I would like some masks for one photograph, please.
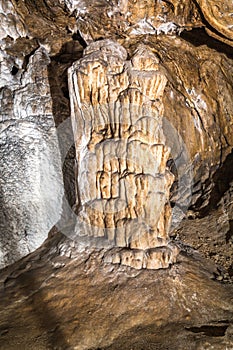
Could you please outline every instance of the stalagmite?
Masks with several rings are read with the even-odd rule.
[[[77,236],[92,236],[99,237],[99,241],[112,247],[129,248],[118,251],[119,261],[123,264],[138,268],[155,268],[168,267],[170,263],[174,262],[178,251],[176,247],[169,244],[169,228],[171,220],[171,210],[169,202],[169,191],[174,177],[167,168],[166,163],[169,157],[169,152],[163,132],[162,120],[163,114],[163,107],[162,98],[167,79],[161,69],[159,59],[143,45],[139,45],[130,60],[127,60],[127,52],[123,47],[111,40],[103,40],[88,46],[84,53],[84,57],[75,63],[69,71],[69,83],[72,111],[72,118],[75,140],[78,178],[77,219],[76,230]],[[107,261],[115,261],[114,249],[107,253]]]

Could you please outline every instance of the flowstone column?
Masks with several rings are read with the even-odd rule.
[[[169,191],[174,178],[165,165],[169,157],[169,150],[166,146],[162,126],[163,108],[162,97],[167,80],[160,67],[158,58],[146,47],[140,44],[131,59],[127,61],[127,51],[117,43],[110,40],[103,40],[91,44],[84,52],[84,57],[75,63],[69,71],[69,85],[71,100],[72,120],[75,139],[77,166],[77,217],[76,234],[80,237],[95,237],[95,242],[100,242],[99,245],[113,247],[104,257],[107,262],[120,263],[137,268],[149,268],[154,269],[165,268],[175,261],[178,252],[177,248],[169,243],[169,230],[171,218],[171,210],[169,202]]]
[[[9,265],[38,248],[47,237],[48,233],[61,217],[63,196],[63,187],[61,167],[61,160],[57,135],[54,121],[52,103],[47,68],[50,62],[46,50],[41,47],[36,50],[34,54],[30,56],[26,69],[20,71],[15,75],[11,75],[12,63],[10,57],[5,57],[0,64],[0,167],[1,171],[0,182],[0,268]]]

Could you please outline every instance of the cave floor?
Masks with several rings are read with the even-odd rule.
[[[64,247],[69,247],[70,242],[59,234],[54,234],[38,250],[16,263],[2,270],[0,276],[1,287],[0,342],[0,349],[8,350],[19,349],[78,349],[109,349],[136,350],[157,349],[162,350],[233,349],[233,286],[216,280],[218,270],[215,265],[190,248],[183,248],[176,264],[165,270],[137,270],[123,266],[103,263],[103,250],[86,250],[72,255],[68,248],[66,253]]]

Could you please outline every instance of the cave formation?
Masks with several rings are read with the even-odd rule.
[[[233,348],[233,134],[233,8],[231,1],[203,0],[118,0],[37,0],[1,0],[0,5],[0,105],[0,278],[1,284],[0,349],[58,349],[95,350],[99,349],[220,350]]]

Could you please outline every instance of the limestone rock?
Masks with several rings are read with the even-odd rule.
[[[61,211],[63,192],[59,147],[52,112],[52,106],[47,71],[49,59],[45,50],[41,47],[30,58],[26,71],[22,74],[15,75],[10,79],[12,67],[10,61],[4,60],[5,68],[2,74],[8,77],[8,80],[2,80],[0,117],[0,164],[1,168],[0,189],[1,198],[0,221],[1,236],[0,241],[0,266],[3,267],[26,255],[40,246],[47,237],[48,232],[59,219]]]
[[[179,264],[172,265],[170,269],[150,270],[136,270],[125,266],[103,263],[103,250],[87,249],[71,259],[63,254],[62,247],[70,245],[55,231],[53,236],[38,250],[0,273],[0,305],[1,309],[0,326],[0,348],[10,350],[18,348],[31,350],[38,349],[44,350],[56,348],[78,350],[102,349],[113,350],[143,349],[176,350],[231,349],[233,345],[232,329],[233,321],[232,286],[213,280],[217,270],[212,264],[190,249],[184,250],[178,257]],[[70,251],[75,253],[75,249],[70,247]],[[142,253],[138,250],[138,255]]]
[[[87,0],[79,1],[66,0],[40,1],[7,0],[0,5],[1,27],[0,37],[1,43],[0,62],[1,66],[2,110],[6,119],[13,118],[14,112],[21,120],[24,110],[17,111],[18,100],[12,102],[11,92],[17,95],[19,90],[25,88],[25,96],[31,92],[20,80],[27,69],[29,61],[38,49],[47,52],[51,60],[51,64],[47,59],[49,84],[51,92],[46,93],[51,99],[52,107],[50,111],[56,127],[69,117],[69,98],[66,73],[67,68],[82,55],[83,46],[98,40],[87,48],[83,60],[88,57],[93,61],[98,61],[95,57],[101,56],[104,62],[112,57],[110,65],[118,73],[109,80],[109,95],[113,102],[117,94],[121,94],[121,102],[128,97],[148,95],[149,100],[154,98],[154,90],[142,82],[150,71],[142,69],[143,53],[156,57],[161,79],[160,85],[162,94],[152,107],[163,117],[163,128],[164,140],[161,135],[161,145],[151,148],[154,141],[150,134],[131,130],[123,130],[130,137],[130,144],[127,151],[131,158],[141,158],[146,151],[149,161],[144,166],[151,171],[151,155],[154,151],[159,159],[157,173],[163,172],[162,168],[168,158],[168,166],[175,176],[175,183],[167,176],[156,178],[156,185],[161,187],[156,193],[164,205],[164,215],[168,220],[158,224],[161,232],[167,232],[170,225],[171,210],[167,200],[169,194],[159,197],[171,187],[172,222],[179,223],[189,206],[198,211],[210,206],[214,185],[214,178],[224,166],[232,148],[232,59],[215,50],[210,42],[206,39],[206,46],[195,47],[177,36],[183,31],[205,26],[213,34],[212,25],[220,39],[231,41],[231,10],[229,2],[203,1],[194,2],[190,1],[111,1],[99,0],[93,7],[93,2]],[[151,239],[142,233],[146,230],[143,224],[137,222],[136,216],[145,217],[154,228],[159,218],[150,214],[158,209],[153,201],[153,207],[148,196],[146,209],[141,204],[154,186],[153,178],[148,181],[141,175],[142,165],[130,161],[120,164],[123,172],[126,168],[133,172],[119,180],[119,164],[113,160],[109,161],[109,154],[120,154],[124,158],[125,143],[105,143],[105,147],[96,149],[98,156],[108,159],[105,168],[98,172],[98,189],[103,201],[94,204],[98,207],[88,206],[87,210],[95,213],[94,221],[98,222],[93,231],[93,237],[103,237],[103,227],[106,227],[111,241],[117,237],[117,244],[124,247],[131,241],[132,248],[146,249],[152,246],[167,244],[168,235],[156,234],[160,239]],[[131,194],[140,188],[136,207],[133,198],[126,214],[123,201],[117,203],[117,217],[113,217],[116,209],[114,204],[119,192],[119,184]],[[64,164],[63,168],[66,191],[72,192],[74,185],[73,167],[74,159],[72,154],[71,165]],[[133,219],[139,231],[127,238],[122,233],[122,227],[126,227],[123,218],[128,215]],[[95,130],[90,147],[96,147],[103,131],[106,142],[109,137],[108,130]],[[100,38],[111,38],[115,44],[105,52],[98,44]],[[140,121],[136,126],[141,130],[147,128],[156,129],[157,122],[149,126]],[[88,172],[90,178],[96,164],[90,156],[87,162],[91,168]],[[96,195],[90,185],[88,197],[92,202]],[[109,203],[103,209],[109,213],[103,219],[101,215],[103,202]],[[96,109],[99,103],[97,94],[92,96]],[[137,174],[137,182],[131,187],[133,174]],[[68,193],[69,201],[73,204],[74,194]],[[115,220],[117,220],[120,233],[115,231]],[[138,70],[143,71],[143,80],[137,75]],[[190,179],[193,180],[193,195],[191,199],[191,190]],[[129,116],[125,108],[124,113],[127,125]],[[143,102],[145,112],[150,102]],[[115,56],[110,53],[117,50],[122,47]],[[107,112],[102,109],[103,121]],[[113,132],[114,136],[121,129],[117,128]],[[169,156],[165,151],[170,147],[171,151]],[[84,195],[81,185],[79,195]],[[138,233],[143,238],[137,242]],[[132,90],[128,89],[129,83],[133,86]],[[173,138],[174,134],[177,140],[174,145]],[[152,190],[151,199],[156,194]],[[81,231],[85,234],[86,225]],[[115,199],[108,201],[110,195]],[[11,170],[4,170],[8,175]],[[88,184],[83,183],[84,190]],[[136,148],[137,156],[133,153]],[[104,230],[104,237],[108,235]],[[216,49],[221,51],[217,44]],[[176,132],[172,133],[172,127]]]
[[[158,58],[144,46],[139,46],[131,59],[127,61],[127,54],[124,48],[115,42],[108,40],[104,40],[90,45],[84,52],[84,57],[72,66],[69,73],[69,79],[71,103],[71,109],[77,155],[78,187],[78,194],[77,203],[78,209],[77,236],[84,235],[105,237],[114,246],[136,249],[146,249],[167,246],[169,238],[168,234],[171,215],[171,210],[169,204],[169,191],[173,180],[173,176],[166,167],[169,153],[163,133],[162,121],[163,109],[162,97],[167,80],[160,67]]]
[[[25,22],[23,21],[21,17],[17,12],[12,1],[8,1],[1,2],[0,7],[0,17],[1,21],[0,38],[1,41],[4,38],[10,37],[15,40],[19,38],[20,37],[26,37],[27,33]]]
[[[233,46],[233,5],[231,1],[203,0],[197,0],[197,2],[205,19],[209,23],[209,28],[207,25],[207,30],[209,34],[226,43]]]
[[[87,43],[91,42],[102,37],[108,37],[115,38],[120,37],[124,38],[130,36],[145,34],[156,34],[158,35],[162,33],[171,34],[179,33],[180,31],[194,27],[203,26],[199,10],[195,2],[190,0],[182,1],[173,0],[169,1],[135,0],[127,0],[115,1],[99,0],[94,7],[92,1],[88,0],[76,1],[64,0],[60,0],[62,4],[65,3],[71,12],[75,14],[77,21],[77,26],[82,36]]]
[[[6,350],[24,349],[123,350],[174,350],[233,349],[233,317],[232,296],[233,262],[232,170],[233,162],[232,104],[233,85],[231,1],[203,0],[119,0],[5,0],[0,2],[0,169],[0,268],[22,259],[0,271],[0,348]],[[76,160],[70,125],[70,99],[72,103],[72,113],[76,147]],[[56,222],[61,216],[66,218],[66,210],[70,216],[64,226]],[[47,241],[34,252],[22,258],[41,244],[54,224]],[[62,169],[67,199],[63,196]],[[72,209],[75,198],[78,221]],[[206,256],[206,261],[190,245]],[[70,71],[69,91],[67,72],[68,67]],[[76,175],[72,167],[76,161]]]
[[[196,1],[188,0],[176,1],[178,0],[160,1],[128,0],[114,1],[100,0],[93,6],[90,0],[75,1],[67,0],[60,0],[60,4],[66,4],[71,13],[74,13],[77,20],[77,26],[82,36],[87,43],[100,38],[108,36],[113,38],[118,36],[123,37],[146,34],[158,35],[162,33],[169,34],[178,34],[184,30],[188,30],[199,27],[205,27],[208,34],[232,46],[233,41],[232,20],[233,7],[230,0],[221,1],[215,0],[200,0]],[[99,21],[100,16],[102,20]]]
[[[195,213],[191,212],[188,212],[188,218],[182,222],[176,233],[176,237],[180,240],[198,250],[209,259],[213,260],[218,267],[220,276],[223,280],[228,281],[232,279],[233,275],[233,198],[233,184],[232,181],[219,202],[218,203],[216,195],[212,205],[210,213],[207,215],[203,213],[201,217],[195,217]],[[229,172],[231,172],[233,168],[229,168]],[[216,183],[217,187],[220,183]],[[214,190],[216,194],[216,187]],[[226,187],[226,184],[222,185]]]
[[[119,264],[132,267],[136,269],[155,269],[168,268],[169,266],[177,261],[177,256],[180,251],[179,248],[173,245],[163,246],[163,247],[147,249],[144,250],[140,249],[133,249],[129,250],[124,248],[117,248],[110,250],[105,254],[104,258],[104,262],[108,263]]]
[[[179,203],[180,208],[186,209],[192,205],[197,211],[202,207],[209,207],[216,177],[221,177],[221,183],[227,182],[232,179],[230,173],[227,180],[223,174],[231,165],[233,141],[232,126],[233,105],[231,97],[233,93],[233,82],[232,59],[204,45],[196,47],[178,37],[174,38],[167,36],[153,38],[141,37],[130,46],[125,40],[126,48],[132,53],[138,42],[148,46],[160,58],[164,73],[168,80],[163,95],[163,104],[164,108],[163,119],[163,131],[165,135],[167,144],[170,148],[172,161],[171,168],[179,182],[172,189],[173,195],[171,199],[173,203]],[[180,56],[177,48],[183,48]]]

